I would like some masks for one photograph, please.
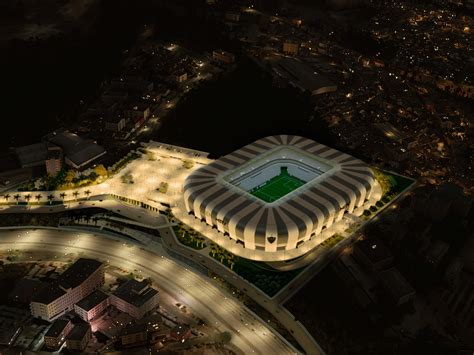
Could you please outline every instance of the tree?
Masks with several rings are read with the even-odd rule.
[[[17,202],[18,205],[19,202],[19,198],[20,200],[21,196],[20,194],[16,194],[15,193],[14,198]]]
[[[232,335],[231,333],[226,331],[216,335],[215,341],[218,343],[224,344],[228,344],[232,339]]]
[[[98,165],[98,166],[94,168],[95,173],[100,177],[103,177],[108,175],[108,173],[104,166],[102,165]]]
[[[74,191],[72,194],[75,198],[76,202],[79,194],[79,192],[78,191]]]
[[[50,194],[47,196],[48,201],[49,199],[49,204],[51,205],[54,198],[54,195]]]
[[[87,191],[84,191],[85,196],[86,194],[86,196],[88,200],[90,193],[91,195],[91,191],[89,190],[85,190]]]
[[[61,200],[62,198],[64,200],[67,194],[64,192],[60,193]]]
[[[41,194],[37,194],[36,196],[35,194],[35,198],[37,201],[38,202],[41,200],[42,196]]]
[[[72,184],[73,180],[75,177],[75,172],[73,170],[69,170],[66,175],[64,179],[65,183],[68,185]]]
[[[24,199],[28,202],[31,200],[32,196],[31,194],[28,194],[24,196]]]
[[[6,194],[2,197],[6,200],[7,203],[8,201],[11,196],[10,194]]]

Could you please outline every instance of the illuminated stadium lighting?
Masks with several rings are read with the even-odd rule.
[[[351,213],[370,199],[376,182],[373,172],[365,163],[349,155],[308,139],[296,136],[281,135],[261,139],[194,171],[184,182],[184,200],[187,212],[236,241],[235,245],[248,251],[261,251],[253,259],[271,258],[272,253],[278,261],[295,257],[295,250],[299,248],[302,255],[310,250],[300,247],[332,224],[341,220],[345,213]],[[269,254],[263,257],[261,252]],[[222,245],[227,238],[222,238]],[[219,244],[219,240],[212,240]]]

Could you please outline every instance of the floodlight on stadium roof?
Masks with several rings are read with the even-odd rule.
[[[296,249],[321,233],[323,229],[342,219],[345,213],[351,213],[369,199],[376,183],[374,175],[369,166],[360,160],[349,155],[303,137],[288,135],[280,135],[263,138],[196,170],[184,182],[184,198],[187,211],[197,218],[223,233],[223,238],[230,237],[246,249],[251,250],[277,253]]]

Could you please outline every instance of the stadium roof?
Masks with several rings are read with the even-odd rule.
[[[334,220],[340,219],[345,209],[351,213],[355,207],[361,206],[370,195],[375,182],[374,174],[367,164],[349,155],[303,137],[287,135],[281,135],[263,138],[196,170],[184,182],[184,196],[186,208],[198,218],[205,219],[208,224],[216,225],[220,231],[229,233],[231,237],[244,242],[246,248],[265,247],[265,250],[275,249],[276,245],[290,249],[295,248],[298,242],[309,240],[313,231],[321,232],[321,227],[332,224]],[[236,175],[245,170],[245,174],[259,174],[258,167],[252,167],[274,158],[284,164],[289,161],[300,169],[300,159],[308,164],[329,166],[321,174],[276,201],[268,203],[229,183],[225,177],[230,174]],[[268,246],[276,240],[275,248]],[[287,151],[291,151],[292,161],[288,156]],[[280,149],[279,157],[275,152]]]

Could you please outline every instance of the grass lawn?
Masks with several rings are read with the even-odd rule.
[[[286,167],[281,167],[281,170],[280,174],[272,178],[262,185],[255,188],[249,191],[253,195],[257,197],[266,202],[271,202],[275,201],[289,193],[294,190],[305,184],[306,182],[296,177],[289,174]]]
[[[206,246],[202,237],[195,235],[191,232],[183,229],[178,226],[173,226],[173,229],[176,236],[179,241],[180,242],[185,245],[194,249],[199,250],[205,248]]]
[[[288,271],[278,271],[272,268],[265,263],[242,258],[234,255],[228,251],[216,245],[211,246],[211,250],[209,255],[248,281],[253,284],[265,293],[271,297],[273,296],[284,287],[304,269],[304,268]]]
[[[233,270],[235,272],[252,283],[264,292],[271,297],[277,293],[302,271],[303,268],[290,271],[277,271],[272,269],[264,263],[241,258],[237,258]]]

